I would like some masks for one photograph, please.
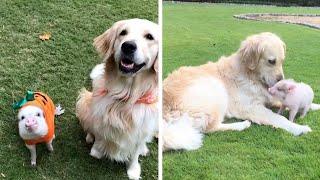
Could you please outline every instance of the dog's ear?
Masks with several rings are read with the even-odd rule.
[[[116,23],[110,28],[102,34],[95,38],[93,44],[97,51],[103,58],[104,60],[109,58],[114,52],[114,43],[117,36],[117,31],[119,27],[122,23],[122,21],[120,21]]]
[[[249,37],[249,38],[242,42],[240,47],[239,52],[241,60],[250,70],[254,70],[257,67],[262,54],[264,51],[264,49],[261,45],[261,41],[256,37]]]
[[[286,45],[283,41],[282,43],[284,51],[284,56],[286,53]]]
[[[158,73],[159,69],[158,55],[157,53],[157,55],[153,65],[153,68],[156,73]]]

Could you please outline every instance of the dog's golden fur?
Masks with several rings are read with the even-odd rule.
[[[99,74],[93,78],[92,87],[92,93],[84,89],[80,92],[76,107],[77,116],[85,132],[87,132],[87,141],[92,142],[94,137],[94,143],[90,154],[96,158],[100,158],[104,155],[117,161],[123,161],[128,163],[128,175],[130,179],[138,179],[140,176],[140,166],[138,162],[139,155],[144,155],[148,153],[146,142],[151,140],[157,128],[158,123],[157,118],[157,103],[147,104],[141,103],[137,104],[138,99],[149,92],[155,96],[157,95],[158,81],[157,71],[158,37],[158,29],[157,25],[147,20],[133,19],[116,22],[109,30],[94,39],[94,45],[103,58],[104,64],[96,66],[104,66],[104,70],[100,72],[92,72]],[[137,45],[137,51],[141,48],[141,57],[137,57],[144,61],[145,66],[137,72],[133,74],[124,74],[119,70],[120,56],[117,56],[117,51],[121,51],[121,46],[125,41],[134,41]],[[152,33],[154,40],[148,40],[144,39],[144,32]],[[127,30],[129,34],[123,37],[118,35],[123,28]],[[92,71],[100,71],[98,67]]]
[[[287,130],[295,135],[306,133],[312,130],[307,126],[303,126],[290,122],[284,117],[274,113],[265,106],[274,105],[278,102],[266,90],[284,77],[282,66],[285,56],[285,44],[280,38],[271,33],[263,33],[255,35],[249,36],[241,45],[237,52],[228,57],[223,57],[218,61],[214,63],[210,62],[206,64],[194,67],[182,67],[175,71],[166,78],[163,83],[163,108],[165,124],[163,137],[164,139],[164,149],[195,149],[201,147],[201,136],[195,131],[189,133],[174,125],[178,121],[182,121],[186,124],[201,132],[211,132],[223,130],[236,130],[241,131],[250,126],[250,121],[259,124],[270,125]],[[225,124],[223,122],[226,117],[233,117],[247,121]],[[179,134],[182,130],[185,136]],[[198,143],[192,144],[192,140]],[[189,138],[189,142],[184,140]],[[184,145],[180,142],[186,142]]]

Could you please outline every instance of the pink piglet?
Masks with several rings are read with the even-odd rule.
[[[286,107],[287,108],[289,109],[289,119],[290,121],[294,121],[296,115],[299,111],[301,113],[301,117],[304,117],[307,113],[311,106],[314,97],[314,93],[312,89],[309,85],[302,83],[298,83],[291,79],[286,79],[288,80],[282,80],[278,82],[272,87],[268,89],[269,93],[273,96],[279,99],[282,103],[282,105],[278,112],[280,115]]]

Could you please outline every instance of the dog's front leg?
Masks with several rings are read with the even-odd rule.
[[[104,155],[105,154],[101,151],[101,147],[104,142],[100,139],[96,137],[96,138],[92,147],[90,153],[91,156],[97,159],[101,159]]]
[[[256,106],[252,108],[248,118],[252,121],[259,124],[271,125],[274,127],[283,129],[291,133],[296,136],[303,134],[305,134],[311,131],[310,127],[306,125],[299,125],[290,121],[286,118],[285,117],[275,113],[263,106]]]
[[[130,179],[134,180],[138,180],[140,178],[141,172],[141,168],[138,160],[142,146],[141,144],[140,147],[137,148],[136,151],[132,157],[129,161],[127,165],[128,165],[127,174],[129,178]]]

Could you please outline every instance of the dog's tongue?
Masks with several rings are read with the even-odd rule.
[[[129,69],[132,69],[134,67],[134,63],[132,62],[133,63],[129,63],[122,61],[121,60],[121,65]]]

